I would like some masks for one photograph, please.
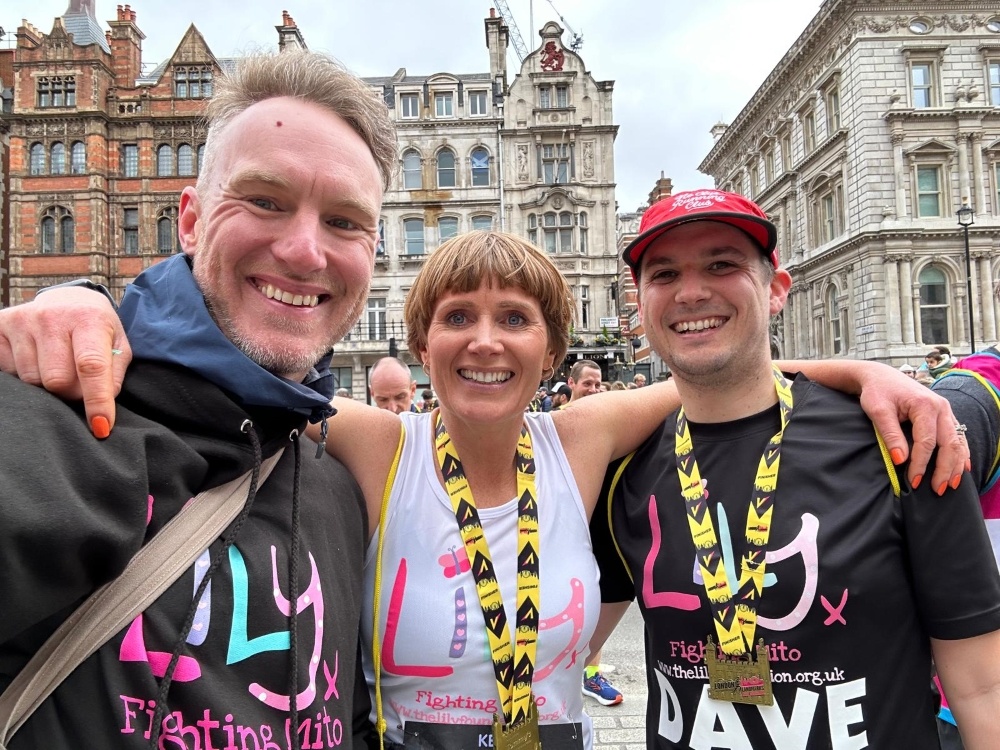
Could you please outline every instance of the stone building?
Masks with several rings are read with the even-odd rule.
[[[1000,254],[1000,16],[995,5],[974,0],[929,0],[902,4],[888,0],[827,0],[731,125],[714,126],[715,145],[699,167],[721,187],[750,196],[766,210],[779,229],[779,253],[795,281],[777,330],[779,355],[791,358],[847,356],[918,365],[931,345],[949,345],[955,354],[969,353],[971,309],[976,347],[995,342],[1000,318],[995,290]],[[967,284],[965,235],[957,214],[964,204],[973,223],[968,229],[971,273]]]
[[[576,300],[575,345],[568,358],[597,357],[605,366],[623,351],[619,343],[599,346],[602,320],[617,319],[614,192],[612,82],[594,80],[579,55],[562,42],[563,29],[551,22],[542,28],[539,44],[509,81],[507,66],[508,27],[492,11],[485,21],[488,66],[480,73],[412,73],[404,68],[391,75],[366,79],[388,106],[399,132],[399,170],[383,204],[372,292],[361,321],[337,350],[333,364],[341,383],[362,395],[371,363],[391,352],[406,356],[402,314],[404,298],[426,257],[444,240],[459,232],[494,227],[520,233],[551,252],[572,286]],[[176,222],[180,191],[195,181],[204,151],[205,129],[199,118],[216,79],[236,62],[216,57],[192,24],[170,58],[146,73],[142,66],[142,34],[132,7],[120,6],[105,32],[95,18],[94,0],[71,0],[69,9],[46,34],[26,22],[18,30],[13,65],[13,108],[0,116],[0,133],[10,130],[10,303],[31,299],[40,287],[85,275],[107,285],[117,297],[136,273],[178,250]],[[286,11],[277,29],[279,48],[305,45],[303,34]],[[414,378],[423,385],[427,377],[413,365]]]

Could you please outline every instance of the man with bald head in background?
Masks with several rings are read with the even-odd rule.
[[[371,367],[369,378],[369,390],[373,404],[379,408],[398,414],[416,410],[413,404],[417,383],[412,379],[409,367],[400,358],[388,356],[380,359]]]

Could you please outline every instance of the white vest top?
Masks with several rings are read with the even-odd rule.
[[[382,563],[379,621],[382,662],[381,690],[388,740],[402,744],[405,721],[460,724],[490,724],[500,705],[482,612],[451,502],[437,477],[439,469],[433,447],[432,414],[401,414],[405,432],[405,443],[389,502]],[[600,607],[598,576],[584,507],[550,414],[525,413],[535,455],[539,521],[540,623],[533,687],[541,723],[581,722],[584,729],[584,749],[592,748],[592,723],[583,710],[582,674]],[[517,501],[513,498],[502,506],[478,510],[500,587],[509,623],[516,622]],[[362,613],[366,678],[374,696],[374,675],[369,651],[372,641],[372,620],[378,534],[369,545],[365,565],[365,596]]]

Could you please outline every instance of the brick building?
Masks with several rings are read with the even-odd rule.
[[[586,356],[608,365],[623,349],[598,342],[602,319],[617,318],[614,196],[612,82],[594,80],[577,53],[562,44],[563,29],[551,22],[540,31],[540,43],[509,82],[507,67],[508,27],[491,11],[485,22],[488,69],[478,73],[413,75],[404,68],[391,75],[365,79],[387,104],[399,131],[399,171],[384,199],[372,292],[360,323],[337,349],[334,366],[342,384],[364,394],[368,367],[378,358],[398,348],[405,358],[402,312],[405,296],[429,252],[454,233],[496,226],[517,232],[550,251],[575,291],[577,344],[569,359]],[[133,8],[121,5],[105,31],[96,20],[94,0],[71,0],[69,9],[45,34],[27,22],[18,28],[11,70],[14,96],[11,111],[0,116],[0,133],[9,132],[10,160],[10,304],[31,299],[38,288],[83,275],[104,283],[118,296],[137,273],[178,250],[176,221],[180,192],[195,181],[203,155],[206,129],[199,118],[216,79],[236,62],[216,57],[192,24],[170,58],[144,74],[141,31]],[[277,29],[279,48],[305,45],[303,34],[286,11]],[[415,366],[414,379],[423,384],[427,377]]]

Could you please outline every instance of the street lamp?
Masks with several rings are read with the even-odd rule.
[[[970,354],[975,353],[976,349],[974,334],[974,307],[972,293],[971,264],[969,237],[969,228],[974,222],[974,210],[965,202],[957,212],[958,224],[964,229],[964,240],[967,281],[967,299],[969,323]]]

